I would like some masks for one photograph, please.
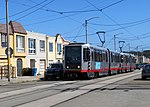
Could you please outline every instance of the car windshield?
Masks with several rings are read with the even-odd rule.
[[[145,65],[146,70],[147,69],[150,69],[150,65]]]
[[[51,68],[62,68],[62,64],[52,64],[48,67]]]
[[[77,64],[81,63],[81,47],[79,46],[72,46],[70,47],[66,47],[65,54],[65,58],[66,64]]]

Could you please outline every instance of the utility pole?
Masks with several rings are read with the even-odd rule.
[[[130,53],[130,42],[129,44],[129,55]]]
[[[116,36],[120,34],[124,34],[122,33],[118,33],[114,35],[114,49],[116,52]]]
[[[137,51],[137,63],[139,63],[139,59],[138,50],[138,46],[136,47]]]
[[[114,35],[114,49],[116,52],[116,35]]]
[[[8,80],[10,83],[10,54],[9,41],[9,27],[8,16],[9,18],[8,13],[8,0],[6,0],[6,25],[7,39],[7,54],[8,68]]]
[[[87,25],[87,20],[85,20],[85,26],[86,38],[86,45],[88,42],[88,35],[87,28],[88,30]]]

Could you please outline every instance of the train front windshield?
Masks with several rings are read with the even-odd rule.
[[[66,46],[65,49],[65,64],[66,68],[71,69],[69,68],[75,69],[79,68],[80,65],[81,67],[81,46]]]

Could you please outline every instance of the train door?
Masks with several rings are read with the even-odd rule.
[[[111,53],[109,49],[107,49],[108,62],[108,75],[111,75]]]
[[[84,72],[85,73],[83,73],[85,77],[89,78],[93,78],[94,76],[94,72],[92,72],[92,70],[91,67],[92,69],[91,65],[92,67],[91,62],[92,62],[91,59],[92,59],[91,56],[91,51],[89,47],[83,47],[83,56],[82,69]]]
[[[106,57],[105,70],[107,73],[108,76],[109,68],[109,53],[108,49],[105,53]]]
[[[106,54],[104,50],[102,50],[102,53],[100,54],[102,54],[101,67],[102,70],[105,75],[108,73],[105,71],[106,65]]]
[[[121,62],[121,73],[122,73],[124,69],[123,62],[123,55],[121,55],[121,60],[120,58]]]
[[[91,60],[90,58],[91,64],[91,69],[94,73],[95,67],[95,59],[94,55],[95,49],[91,49]]]

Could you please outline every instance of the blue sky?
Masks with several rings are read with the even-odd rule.
[[[85,20],[92,19],[88,21],[88,43],[95,45],[101,45],[101,43],[96,32],[100,31],[104,31],[106,40],[104,46],[110,49],[114,50],[114,34],[118,34],[116,36],[117,49],[119,52],[119,41],[126,41],[122,50],[129,51],[129,43],[130,45],[130,49],[135,51],[137,46],[139,51],[143,50],[150,49],[150,43],[149,45],[150,35],[150,14],[149,12],[150,8],[149,3],[150,5],[150,0],[8,0],[9,4],[9,20],[20,22],[26,30],[47,34],[51,36],[55,36],[58,32],[67,40],[71,41],[84,42],[86,41],[85,32]],[[0,9],[0,23],[5,23],[5,0],[1,0]],[[100,33],[100,35],[103,40],[103,35]],[[93,17],[98,17],[94,19]]]

